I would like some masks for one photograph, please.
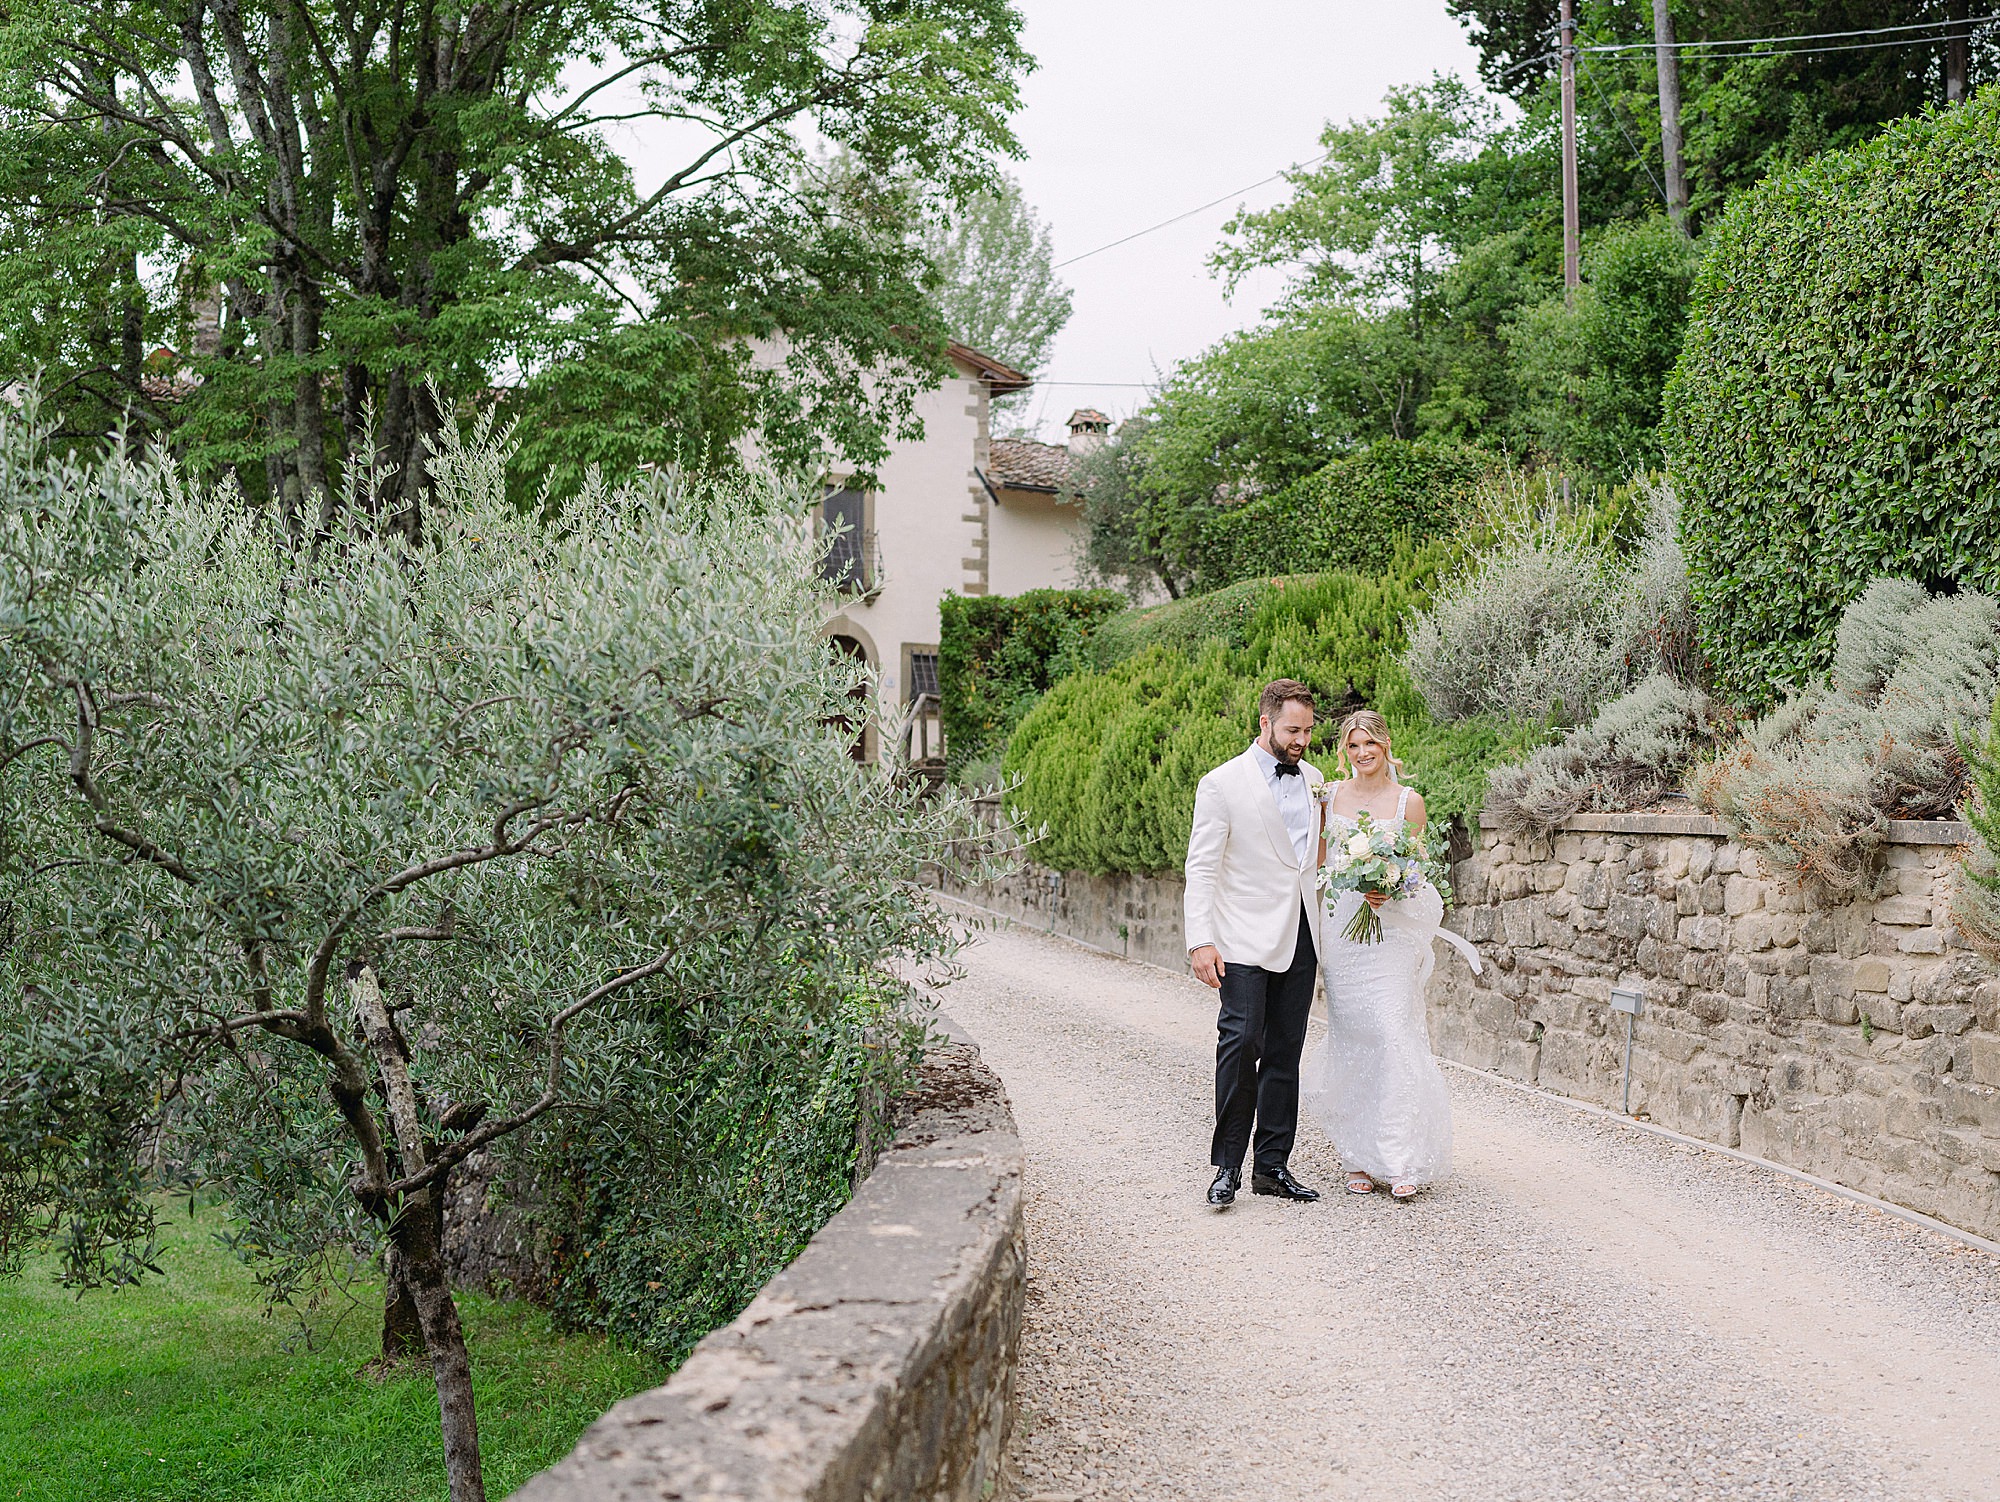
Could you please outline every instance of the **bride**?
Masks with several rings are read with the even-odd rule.
[[[1441,929],[1443,898],[1428,885],[1415,897],[1392,900],[1379,894],[1341,893],[1326,915],[1322,956],[1329,1024],[1327,1036],[1302,1081],[1302,1103],[1327,1131],[1349,1173],[1348,1192],[1363,1195],[1386,1183],[1394,1197],[1404,1200],[1449,1172],[1452,1139],[1449,1091],[1428,1044],[1424,987],[1432,969],[1431,939],[1442,936],[1463,950],[1476,971],[1479,957],[1457,936]],[[1349,714],[1340,725],[1337,762],[1348,776],[1327,786],[1320,858],[1329,838],[1343,838],[1365,810],[1376,823],[1423,831],[1426,817],[1422,796],[1401,784],[1386,722],[1378,712],[1362,709]],[[1380,943],[1357,943],[1342,936],[1362,900],[1377,908],[1383,921]]]

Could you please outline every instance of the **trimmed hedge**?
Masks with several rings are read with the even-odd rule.
[[[1332,463],[1284,490],[1245,504],[1220,508],[1204,524],[1195,562],[1195,590],[1209,591],[1243,579],[1337,570],[1373,572],[1385,569],[1399,537],[1421,541],[1448,535],[1466,512],[1482,481],[1494,472],[1498,462],[1484,450],[1429,440],[1383,440]]]
[[[1169,870],[1184,863],[1196,784],[1204,773],[1240,751],[1256,732],[1256,699],[1264,684],[1277,676],[1300,677],[1315,689],[1326,722],[1356,698],[1376,705],[1391,721],[1396,750],[1438,825],[1478,808],[1488,767],[1524,756],[1547,738],[1546,728],[1475,721],[1445,727],[1432,723],[1395,659],[1403,644],[1402,623],[1454,555],[1441,543],[1415,549],[1406,543],[1391,552],[1394,572],[1377,576],[1343,573],[1277,579],[1261,586],[1240,641],[1214,640],[1199,646],[1150,642],[1099,671],[1074,674],[1057,683],[1021,722],[1007,749],[1004,773],[1021,780],[1011,799],[1026,825],[1047,827],[1032,856],[1045,865],[1096,872]],[[1332,751],[1324,744],[1316,754],[1330,772]],[[1099,637],[1101,647],[1118,638],[1116,625]]]
[[[1840,613],[1878,576],[2000,590],[2000,195],[2000,90],[1989,88],[1963,106],[1894,124],[1865,146],[1823,156],[1738,198],[1708,233],[1687,340],[1666,392],[1667,447],[1684,505],[1682,533],[1702,638],[1722,691],[1752,705],[1773,700],[1780,685],[1803,683],[1829,666]]]
[[[1071,671],[1090,665],[1089,640],[1098,622],[1127,606],[1123,596],[1113,591],[1044,589],[1010,597],[946,595],[940,602],[940,716],[950,770],[955,776],[969,764],[999,750],[1023,715],[1050,686]]]

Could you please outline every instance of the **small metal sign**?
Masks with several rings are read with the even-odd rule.
[[[1613,1011],[1627,1014],[1636,1017],[1641,1014],[1645,994],[1640,989],[1625,987],[1613,987],[1610,992],[1610,1003]]]

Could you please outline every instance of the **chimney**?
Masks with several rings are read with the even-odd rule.
[[[1066,449],[1071,456],[1081,457],[1103,446],[1108,440],[1111,421],[1106,415],[1094,409],[1085,408],[1074,411],[1067,421],[1070,436]]]

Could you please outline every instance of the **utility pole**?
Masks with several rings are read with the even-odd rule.
[[[1966,6],[1959,0],[1954,0],[1948,7],[1948,19],[1952,24],[1947,34],[1944,64],[1946,102],[1951,105],[1961,102],[1968,94],[1969,56],[1969,28],[1960,25],[1965,19]]]
[[[1580,284],[1579,215],[1575,110],[1576,27],[1572,0],[1560,0],[1560,52],[1564,279],[1566,304],[1573,306],[1576,287]]]
[[[1687,233],[1687,194],[1682,155],[1678,61],[1668,0],[1653,0],[1653,7],[1661,134],[1668,216],[1673,226],[1683,234]]]

